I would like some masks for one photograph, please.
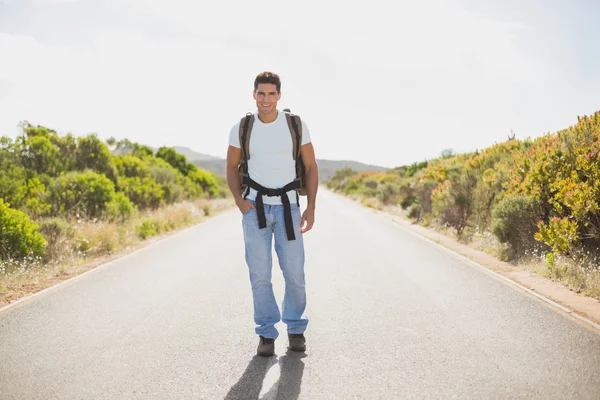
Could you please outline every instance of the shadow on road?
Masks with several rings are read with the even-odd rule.
[[[266,358],[257,356],[253,357],[243,374],[236,384],[230,389],[224,400],[258,399],[261,391],[264,379],[269,369],[279,362],[280,372],[278,383],[273,386],[263,397],[271,399],[277,392],[276,400],[297,400],[301,391],[301,384],[304,368],[303,358],[307,357],[306,354],[289,351],[285,355],[279,358],[275,357]]]

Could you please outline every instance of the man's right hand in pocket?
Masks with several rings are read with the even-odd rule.
[[[236,205],[237,205],[241,213],[244,214],[250,210],[251,209],[257,210],[256,209],[254,205],[251,201],[243,199],[241,199],[236,201]]]

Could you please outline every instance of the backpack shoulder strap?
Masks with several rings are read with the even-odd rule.
[[[301,119],[298,115],[294,115],[289,109],[284,109],[288,125],[292,139],[293,145],[293,159],[296,160],[300,155],[300,149],[302,141],[302,126]]]
[[[254,114],[249,112],[240,120],[239,131],[239,139],[243,161],[250,159],[249,145],[252,128],[254,121]]]

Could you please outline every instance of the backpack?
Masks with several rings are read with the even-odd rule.
[[[305,170],[305,166],[301,154],[300,149],[302,141],[302,125],[300,117],[291,113],[290,109],[283,109],[286,117],[293,144],[293,152],[292,156],[295,162],[296,177],[294,181],[299,181],[300,187],[296,190],[298,194],[305,196],[307,195]],[[246,182],[245,178],[249,178],[248,165],[248,161],[250,158],[249,145],[254,119],[254,113],[248,113],[241,119],[239,129],[239,139],[241,150],[241,158],[238,169],[243,197],[247,195],[250,189]]]

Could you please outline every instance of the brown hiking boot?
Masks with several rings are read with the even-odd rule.
[[[265,357],[269,357],[274,355],[274,344],[275,340],[271,338],[266,338],[262,336],[259,336],[260,339],[259,344],[257,350],[257,355],[260,356]]]
[[[306,349],[306,340],[303,334],[288,334],[289,344],[288,350],[299,352],[304,352]]]

